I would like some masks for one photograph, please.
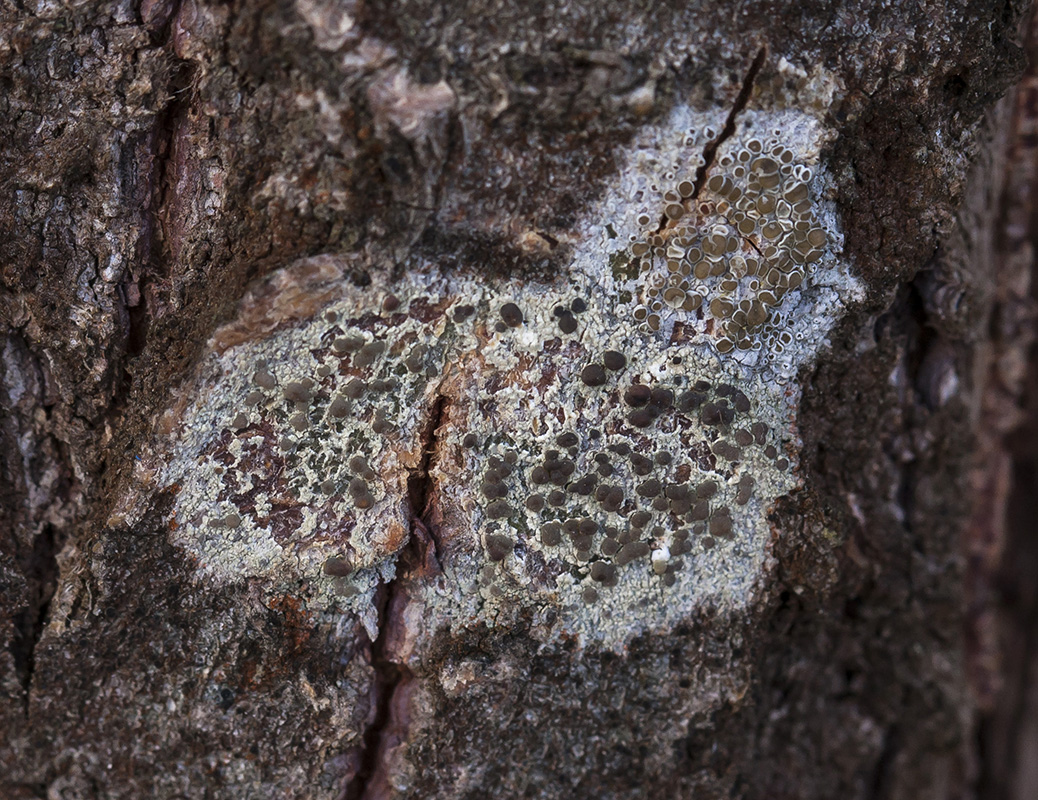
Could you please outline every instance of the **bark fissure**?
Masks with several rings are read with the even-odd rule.
[[[408,480],[408,498],[413,529],[416,525],[432,538],[432,543],[436,546],[435,530],[428,517],[429,505],[433,495],[434,481],[431,474],[438,452],[437,430],[443,424],[448,404],[446,395],[439,394],[434,401],[430,412],[429,421],[422,437],[422,457],[419,465],[412,473]]]
[[[890,795],[893,782],[896,759],[900,749],[900,732],[896,724],[887,731],[883,741],[882,749],[876,763],[868,796],[873,800],[886,800]]]
[[[985,799],[1028,790],[1027,743],[1038,741],[1028,689],[1038,671],[1038,542],[1028,551],[1038,454],[1014,423],[1034,227],[1036,69],[1018,93],[1021,127],[976,125],[1035,47],[1012,44],[1025,2],[941,15],[912,4],[779,4],[746,16],[723,4],[508,4],[220,3],[144,0],[128,11],[90,3],[49,14],[21,1],[0,27],[16,58],[4,68],[1,125],[9,155],[0,169],[0,321],[9,331],[1,349],[0,593],[11,682],[0,703],[0,796],[97,795],[356,798],[756,796],[789,786],[804,800],[828,800],[834,786],[857,786],[864,800],[891,800],[973,784]],[[627,316],[669,274],[658,256],[719,222],[734,237],[726,177],[751,135],[790,151],[792,164],[813,166],[809,203],[827,241],[774,328],[812,331],[771,362],[750,364],[695,340],[697,316],[678,309],[674,331],[628,330]],[[633,426],[624,395],[634,384],[700,407]],[[605,256],[633,245],[615,239],[648,208],[635,227],[655,260],[643,275]],[[354,456],[371,459],[378,504],[347,499]],[[248,345],[215,353],[205,343],[225,323],[235,323]],[[706,426],[716,407],[754,395],[736,425]],[[905,286],[929,262],[921,317],[907,306]],[[541,460],[572,464],[573,477],[532,485]],[[587,304],[573,333],[548,315],[573,299]],[[737,246],[770,269],[766,237],[751,233]],[[600,386],[584,385],[604,360],[609,347],[625,357]],[[495,335],[506,290],[525,322]],[[284,390],[322,370],[304,410]],[[441,350],[454,337],[467,354],[463,376]],[[1002,621],[1013,627],[1004,665],[998,661]],[[273,292],[238,306],[264,276]],[[1022,496],[1005,512],[1013,480]]]
[[[16,633],[12,649],[12,657],[24,697],[23,714],[29,718],[30,696],[36,663],[36,650],[43,633],[44,626],[48,617],[50,605],[57,587],[58,568],[57,557],[62,545],[53,528],[49,524],[34,538],[32,552],[27,555],[23,569],[23,574],[29,586],[29,602],[25,609],[14,617]]]
[[[174,163],[177,131],[191,112],[192,86],[196,78],[196,70],[190,63],[179,61],[169,80],[167,101],[156,121],[156,134],[153,152],[155,161],[151,177],[152,187],[147,249],[142,253],[147,262],[147,269],[141,271],[141,318],[138,323],[142,351],[147,338],[148,326],[157,313],[156,309],[148,307],[144,281],[165,285],[168,281],[175,261],[173,243],[178,238],[168,211],[177,191],[177,180]]]
[[[146,351],[152,323],[161,313],[154,307],[156,298],[164,295],[175,259],[171,247],[173,234],[166,212],[167,205],[176,190],[173,161],[176,131],[190,112],[190,91],[195,75],[194,67],[180,60],[171,71],[166,87],[167,101],[156,113],[147,148],[142,160],[147,167],[146,188],[141,194],[140,232],[135,247],[134,260],[119,286],[120,298],[125,310],[124,348],[120,378],[116,383],[107,413],[111,420],[118,420],[129,403],[133,384],[134,360]]]
[[[717,152],[722,144],[730,138],[735,132],[735,123],[739,114],[746,108],[767,53],[767,47],[762,47],[758,52],[747,73],[735,102],[718,137],[706,146],[704,150],[704,162],[697,172],[694,184],[693,194],[690,199],[695,200],[701,191],[710,169],[714,164]]]
[[[717,150],[735,133],[735,123],[738,116],[746,107],[755,85],[757,76],[764,62],[768,48],[762,47],[755,57],[744,79],[739,93],[727,117],[721,132],[705,146],[703,153],[703,163],[696,172],[692,194],[683,202],[687,211],[700,194],[708,174],[716,159]],[[676,224],[676,220],[673,220],[662,214],[657,234]]]
[[[374,672],[374,684],[372,690],[372,701],[375,711],[368,726],[364,732],[358,770],[348,783],[342,796],[346,800],[362,800],[370,796],[369,791],[379,770],[380,760],[385,748],[385,737],[390,721],[393,696],[403,681],[410,679],[410,670],[387,657],[386,652],[390,623],[388,617],[393,598],[397,590],[399,577],[383,586],[377,599],[379,619],[379,634],[372,646],[371,661]]]
[[[394,718],[394,701],[396,696],[413,678],[409,668],[395,659],[390,647],[397,627],[403,623],[401,610],[406,603],[406,591],[403,585],[408,579],[437,561],[437,540],[428,513],[435,485],[431,472],[438,454],[437,431],[443,422],[448,402],[444,395],[437,395],[430,410],[428,423],[421,438],[422,453],[420,461],[409,477],[407,485],[411,529],[408,542],[398,555],[396,577],[382,587],[377,600],[379,622],[378,635],[371,648],[371,662],[375,673],[372,694],[375,712],[364,734],[358,770],[345,788],[343,800],[358,800],[381,795],[379,788],[385,779],[382,769],[388,751],[399,737],[399,733],[406,723]]]

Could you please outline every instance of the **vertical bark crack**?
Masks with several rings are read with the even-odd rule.
[[[376,599],[379,619],[379,633],[371,649],[371,662],[375,673],[372,695],[375,712],[364,735],[358,770],[346,786],[342,795],[343,800],[366,800],[384,796],[387,785],[386,759],[391,749],[402,741],[406,730],[406,714],[400,713],[402,704],[398,701],[412,680],[412,673],[406,665],[395,661],[390,647],[397,627],[402,624],[402,611],[407,601],[404,583],[437,559],[437,544],[428,512],[434,497],[435,481],[431,475],[438,453],[437,432],[445,419],[448,400],[444,395],[437,395],[430,410],[428,421],[421,438],[422,457],[407,482],[408,502],[411,520],[409,540],[398,556],[396,577],[382,587]]]
[[[410,670],[387,657],[387,643],[390,626],[388,615],[399,580],[399,576],[382,587],[376,600],[379,614],[379,634],[372,646],[371,661],[374,672],[372,699],[374,714],[364,734],[357,772],[347,784],[342,795],[343,800],[362,800],[371,797],[386,749],[386,736],[389,730],[393,697],[403,683],[411,679]]]
[[[438,394],[432,406],[428,423],[422,437],[422,458],[418,467],[409,478],[407,486],[412,524],[412,536],[416,527],[430,537],[434,536],[434,527],[428,518],[429,505],[433,497],[434,479],[430,476],[438,454],[438,445],[437,432],[444,420],[448,403],[446,396]],[[434,537],[432,543],[435,547],[436,541]]]
[[[872,800],[884,800],[890,796],[893,785],[894,773],[897,757],[900,751],[900,730],[896,724],[886,731],[883,741],[883,746],[874,768],[868,797]]]
[[[136,154],[143,187],[139,191],[140,227],[131,262],[118,288],[124,326],[120,369],[107,410],[108,417],[116,428],[129,405],[134,381],[134,361],[146,350],[153,321],[160,316],[160,310],[154,307],[156,298],[167,294],[174,262],[171,244],[173,236],[164,212],[176,189],[173,163],[176,131],[190,111],[190,94],[195,76],[195,69],[185,61],[175,60],[172,65],[165,90],[168,98],[163,106],[157,109],[147,145]]]
[[[707,144],[703,152],[703,163],[697,171],[693,184],[694,188],[690,197],[684,203],[686,210],[690,210],[692,204],[698,197],[706,181],[707,176],[716,159],[716,155],[722,144],[734,135],[736,119],[746,107],[767,54],[767,47],[761,47],[748,70],[739,93],[728,115],[724,126],[716,138]],[[672,220],[663,214],[657,232],[657,234],[676,224],[676,220]]]
[[[701,191],[708,173],[715,161],[717,152],[721,145],[735,133],[735,123],[738,116],[746,107],[767,54],[767,47],[761,47],[750,66],[739,93],[726,120],[725,124],[719,136],[704,149],[704,162],[697,172],[691,199],[695,199]]]
[[[23,710],[25,717],[29,717],[29,702],[36,662],[35,653],[47,619],[51,602],[57,587],[58,572],[57,555],[62,546],[53,528],[47,524],[33,540],[32,552],[26,556],[22,571],[28,585],[28,605],[14,617],[15,633],[12,654],[16,673],[23,691],[24,703]]]
[[[129,310],[128,352],[131,357],[144,352],[151,322],[157,311],[148,306],[147,284],[152,283],[162,286],[168,281],[174,261],[171,245],[175,235],[165,214],[167,207],[176,191],[173,161],[177,129],[187,117],[191,107],[191,88],[195,79],[195,69],[186,62],[178,61],[171,73],[167,89],[169,100],[156,116],[152,153],[153,160],[150,178],[149,206],[138,256],[141,260],[138,279],[139,303]]]

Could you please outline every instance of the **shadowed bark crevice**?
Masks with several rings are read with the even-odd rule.
[[[430,505],[434,500],[435,481],[431,474],[438,455],[438,443],[437,432],[446,419],[449,402],[446,396],[438,395],[434,401],[429,414],[429,420],[421,438],[422,456],[419,466],[414,470],[408,480],[407,486],[412,524],[412,540],[417,532],[428,539],[435,548],[439,545],[434,525],[429,517]]]
[[[414,576],[428,571],[429,565],[437,563],[437,542],[429,515],[430,505],[434,501],[435,481],[431,474],[438,455],[437,431],[443,423],[449,403],[445,396],[439,394],[431,406],[428,422],[421,438],[421,460],[408,479],[408,500],[411,517],[411,532],[407,543],[398,556],[396,578],[381,587],[376,599],[379,618],[379,633],[371,649],[371,663],[375,673],[371,694],[375,712],[364,734],[358,770],[344,790],[343,800],[362,800],[366,798],[384,796],[380,786],[386,781],[385,762],[388,751],[399,741],[406,728],[406,713],[398,713],[397,694],[405,691],[414,676],[409,668],[395,659],[392,649],[398,626],[403,624],[402,613],[407,603],[405,583]]]
[[[896,725],[887,730],[883,740],[883,746],[873,773],[869,796],[873,800],[885,800],[890,797],[896,765],[896,760],[900,749],[898,728]]]
[[[146,290],[149,284],[163,285],[168,282],[174,260],[171,245],[175,235],[165,214],[176,188],[173,160],[177,130],[187,118],[191,108],[192,85],[196,75],[196,69],[186,61],[174,63],[167,88],[169,99],[157,117],[152,152],[153,164],[150,180],[149,212],[146,217],[140,250],[146,265],[138,279],[139,303],[130,310],[130,329],[128,337],[128,355],[132,357],[144,352],[149,326],[157,310],[147,307],[150,293]]]
[[[741,89],[720,133],[704,150],[704,162],[697,172],[694,183],[694,188],[691,199],[696,199],[705,184],[706,177],[715,161],[717,152],[722,144],[730,138],[735,132],[735,126],[738,115],[745,109],[752,94],[757,78],[767,55],[767,47],[761,47],[754,59],[743,82]]]
[[[758,51],[744,79],[739,93],[729,113],[724,126],[719,134],[705,146],[703,153],[703,163],[697,171],[693,183],[694,188],[691,195],[685,202],[686,208],[698,197],[706,181],[707,176],[716,159],[717,150],[735,133],[735,125],[737,117],[746,107],[755,86],[757,77],[767,56],[767,46]],[[657,232],[661,232],[675,223],[663,213]]]
[[[342,796],[344,800],[362,800],[372,796],[372,789],[377,783],[386,747],[386,735],[390,727],[394,694],[413,676],[408,668],[391,660],[387,655],[387,643],[390,638],[392,622],[389,617],[400,579],[399,574],[396,579],[381,587],[376,600],[379,611],[379,634],[371,648],[371,663],[374,670],[374,678],[371,690],[371,701],[374,707],[374,713],[368,726],[363,735],[363,745],[358,761],[358,770],[346,786]],[[413,535],[405,550],[412,548],[415,541]],[[402,552],[399,560],[403,561],[406,555]]]
[[[47,524],[34,539],[32,551],[27,557],[23,566],[23,574],[28,585],[29,603],[23,611],[15,615],[14,624],[16,632],[12,649],[12,654],[18,679],[24,693],[24,714],[28,718],[30,696],[36,663],[35,652],[41,637],[48,616],[50,605],[57,587],[58,571],[57,556],[62,544],[53,527]]]

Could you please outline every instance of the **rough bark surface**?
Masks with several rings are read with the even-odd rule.
[[[1032,211],[1022,196],[1033,172],[1033,85],[999,102],[1023,68],[1022,3],[558,3],[540,10],[524,2],[144,2],[18,5],[0,8],[0,376],[0,793],[5,797],[589,797],[950,798],[997,791],[977,744],[1009,754],[999,710],[998,574],[1029,344]],[[740,199],[756,198],[761,221],[742,233]],[[784,212],[764,189],[785,180]]]

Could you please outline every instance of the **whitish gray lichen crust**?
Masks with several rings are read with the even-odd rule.
[[[432,264],[416,265],[401,279],[354,289],[335,259],[312,260],[285,271],[268,304],[319,297],[304,317],[218,333],[182,408],[170,412],[175,444],[154,458],[153,480],[175,491],[171,539],[197,557],[200,572],[217,580],[260,579],[272,592],[297,591],[314,612],[356,612],[374,632],[372,597],[379,582],[390,580],[412,524],[407,481],[421,465],[431,410],[443,398],[429,500],[445,572],[426,587],[422,602],[442,625],[509,624],[524,612],[544,638],[566,633],[615,648],[643,630],[669,627],[699,607],[739,608],[751,603],[768,558],[768,508],[797,485],[797,369],[814,358],[858,287],[839,257],[842,242],[819,154],[827,132],[813,115],[797,110],[745,112],[702,176],[704,146],[719,135],[723,119],[679,106],[664,124],[644,131],[604,198],[573,232],[573,265],[552,284],[482,279],[479,271],[444,275]]]

